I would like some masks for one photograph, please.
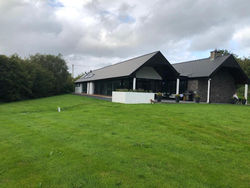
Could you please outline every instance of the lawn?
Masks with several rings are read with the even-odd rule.
[[[149,104],[133,105],[117,104],[105,101],[73,95],[63,95],[48,98],[9,103],[0,105],[0,187],[82,187],[228,187],[250,187],[250,106],[231,105],[199,104]],[[57,106],[61,107],[62,111],[57,113]]]

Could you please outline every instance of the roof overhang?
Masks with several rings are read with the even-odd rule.
[[[176,78],[180,76],[180,75],[176,70],[163,55],[160,51],[157,53],[151,58],[141,66],[136,69],[130,76],[135,76],[136,72],[140,69],[145,66],[149,66],[154,68],[159,74],[162,78],[164,78],[166,77],[170,79],[172,78]]]
[[[213,77],[217,72],[224,68],[225,69],[226,69],[231,73],[235,80],[237,84],[244,84],[249,83],[249,79],[245,72],[243,70],[240,66],[236,59],[235,59],[233,55],[231,55],[214,71],[213,72],[209,77]]]
[[[99,80],[114,79],[114,78],[127,77],[134,77],[137,71],[144,66],[149,66],[154,68],[159,74],[163,78],[167,76],[169,78],[174,78],[179,77],[179,74],[175,69],[162,54],[160,51],[156,51],[158,52],[152,52],[152,53],[137,57],[112,65],[99,69],[93,71],[87,74],[83,77],[75,81],[75,83],[88,82]]]

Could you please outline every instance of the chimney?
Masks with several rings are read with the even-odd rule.
[[[222,54],[218,51],[215,49],[215,50],[210,52],[210,59],[213,60],[217,57],[221,56]]]

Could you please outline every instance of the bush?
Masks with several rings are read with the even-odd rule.
[[[73,80],[69,72],[66,63],[62,58],[61,55],[56,56],[52,55],[42,55],[38,54],[27,59],[23,59],[16,55],[13,55],[9,57],[0,54],[0,101],[6,102],[13,101],[22,100],[32,98],[36,98],[49,96],[59,94],[72,92],[74,85]]]

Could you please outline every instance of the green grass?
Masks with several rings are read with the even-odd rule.
[[[129,105],[119,104],[73,95],[63,95],[48,98],[3,104],[0,105],[0,187],[91,187],[214,187],[250,187],[250,107],[237,105],[177,104],[151,104]],[[62,107],[62,113],[57,113],[57,106]]]
[[[242,86],[237,89],[237,93],[240,98],[243,98],[244,97],[245,87],[246,86]],[[250,89],[248,89],[248,104],[250,104]]]

